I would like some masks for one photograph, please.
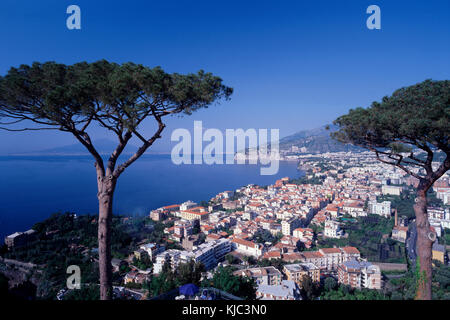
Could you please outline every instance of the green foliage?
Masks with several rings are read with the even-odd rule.
[[[377,290],[367,289],[361,289],[361,290],[353,288],[344,285],[340,285],[335,287],[323,290],[321,294],[320,299],[325,300],[388,300],[389,298],[388,296]]]
[[[390,234],[394,223],[393,219],[386,218],[376,215],[369,215],[366,217],[351,218],[353,220],[341,219],[342,224],[341,227],[348,233],[348,238],[336,239],[326,238],[318,239],[317,248],[323,248],[336,246],[340,247],[347,246],[352,246],[357,247],[363,257],[367,258],[370,261],[375,261],[395,263],[406,263],[405,251],[405,247],[403,243],[383,239],[383,234]]]
[[[239,263],[239,259],[237,258],[232,254],[229,253],[225,256],[225,260],[230,264],[235,264]]]
[[[276,239],[276,237],[271,234],[268,230],[262,229],[258,229],[258,231],[253,235],[253,239],[252,240],[258,243],[262,243],[263,245],[266,241],[267,242],[275,243]]]
[[[308,275],[302,277],[300,284],[301,292],[301,294],[304,300],[315,300],[320,294],[320,284],[313,282],[312,278]]]
[[[442,264],[438,261],[434,261],[435,267],[433,274],[433,299],[438,300],[450,300],[450,266]]]
[[[207,280],[203,282],[203,286],[211,286],[218,289],[232,294],[243,298],[247,300],[254,300],[256,296],[256,285],[253,279],[247,277],[237,276],[233,275],[233,269],[229,267],[225,267],[219,266],[216,270],[211,280]]]
[[[327,277],[324,281],[324,289],[327,291],[335,290],[337,287],[337,281],[332,277]]]
[[[98,286],[94,285],[89,285],[91,286],[82,286],[81,289],[75,290],[71,290],[66,294],[64,296],[64,300],[99,300],[100,298],[99,290]]]
[[[412,219],[415,215],[413,207],[415,203],[415,194],[408,192],[403,192],[400,196],[392,195],[381,195],[376,199],[379,201],[391,201],[391,208],[397,209],[397,213],[399,217],[401,216],[405,216]]]
[[[97,244],[97,217],[89,215],[81,215],[76,217],[71,213],[56,213],[45,220],[32,226],[36,232],[36,240],[25,247],[15,249],[4,254],[5,258],[15,259],[26,262],[30,262],[40,265],[38,274],[39,278],[38,295],[44,299],[53,299],[58,291],[64,287],[67,277],[66,270],[69,265],[80,265],[82,284],[98,284],[99,280],[98,266],[95,260],[97,255],[95,251]],[[146,239],[151,239],[158,243],[165,244],[163,232],[165,225],[161,223],[155,223],[153,232],[149,232],[143,227],[147,218],[135,218],[124,220],[119,216],[114,216],[112,226],[112,251],[114,257],[125,258],[130,251],[134,250],[139,242]],[[120,276],[131,270],[124,264],[119,272],[114,274],[114,282],[118,284],[121,282]],[[144,258],[140,261],[135,261],[139,269],[146,269],[152,266],[151,260]]]
[[[178,265],[175,271],[172,271],[169,263],[167,262],[164,264],[161,272],[159,275],[152,277],[151,281],[143,286],[145,288],[149,291],[152,296],[157,296],[168,292],[176,288],[185,284],[192,283],[199,286],[203,271],[205,273],[205,266],[201,263],[195,262],[192,260],[189,262]]]
[[[326,177],[324,176],[316,177],[318,176],[313,176],[312,178],[308,178],[307,175],[306,175],[296,179],[291,179],[290,178],[289,183],[298,184],[296,185],[308,184],[321,185]]]
[[[202,275],[206,270],[203,264],[199,262],[195,262],[191,259],[188,263],[184,263],[179,265],[176,270],[175,276],[177,285],[180,286],[185,284],[192,283],[199,286]]]
[[[207,106],[219,98],[228,98],[232,93],[232,89],[223,85],[220,78],[201,70],[197,74],[167,74],[159,67],[151,68],[129,62],[122,64],[111,63],[105,60],[90,63],[83,62],[70,65],[59,64],[54,62],[40,63],[36,62],[31,65],[22,65],[18,68],[11,68],[5,76],[0,78],[0,115],[18,120],[30,120],[43,125],[49,125],[67,131],[72,132],[75,125],[92,119],[105,128],[112,130],[122,128],[129,129],[132,133],[147,115],[162,115],[180,113],[190,114],[194,111]]]
[[[141,259],[137,259],[136,257],[133,257],[133,265],[141,270],[145,270],[149,269],[153,267],[153,264],[150,258],[147,254],[141,254]]]
[[[448,102],[450,98],[450,80],[438,81],[427,80],[415,85],[397,90],[390,96],[384,97],[381,102],[375,102],[367,109],[359,108],[350,110],[348,114],[340,117],[333,122],[341,128],[331,135],[343,143],[349,143],[367,148],[390,148],[393,153],[399,152],[396,149],[400,144],[420,147],[426,144],[430,144],[444,151],[449,149],[450,124],[450,106]]]
[[[274,267],[280,271],[282,271],[284,266],[285,265],[289,263],[287,262],[286,262],[281,259],[261,259],[257,261],[257,265],[261,267],[273,266]]]

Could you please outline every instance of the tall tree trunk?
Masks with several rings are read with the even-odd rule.
[[[111,179],[107,177],[98,177],[98,194],[99,208],[98,231],[98,243],[100,286],[100,300],[108,300],[112,299],[112,276],[111,253],[111,240],[112,218],[112,214],[113,197],[116,181],[115,179]]]
[[[427,213],[427,199],[426,195],[428,189],[420,186],[418,188],[416,201],[414,208],[416,218],[417,236],[417,242],[416,246],[418,257],[419,268],[417,278],[416,299],[421,300],[431,300],[432,296],[432,291],[431,287],[432,281],[432,247],[433,241],[429,238],[435,235],[431,231]]]

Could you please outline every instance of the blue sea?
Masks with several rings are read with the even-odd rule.
[[[24,231],[32,227],[34,223],[44,220],[53,213],[70,211],[79,214],[97,214],[98,207],[96,195],[97,191],[95,170],[92,158],[87,156],[0,156],[0,241],[8,234],[18,231]],[[174,165],[168,155],[145,155],[124,172],[119,179],[114,200],[114,214],[137,216],[148,214],[150,210],[163,206],[191,200],[198,202],[209,199],[218,193],[227,190],[232,190],[248,184],[268,185],[273,183],[276,179],[287,176],[291,178],[301,176],[301,172],[297,170],[296,162],[280,162],[279,172],[272,176],[260,176],[260,165],[224,165]]]

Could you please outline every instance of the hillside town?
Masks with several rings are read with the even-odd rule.
[[[121,281],[123,286],[135,289],[134,294],[142,298],[141,286],[169,268],[174,272],[181,265],[191,262],[200,263],[204,266],[204,278],[211,278],[218,267],[232,266],[234,275],[254,279],[257,299],[284,300],[302,300],[300,293],[305,277],[318,284],[328,278],[333,278],[338,284],[357,289],[384,290],[385,284],[384,271],[405,270],[415,259],[414,213],[392,202],[409,193],[416,183],[415,179],[392,167],[381,164],[368,153],[346,153],[342,152],[300,157],[299,167],[305,174],[298,179],[282,178],[267,186],[248,185],[231,191],[224,191],[199,204],[192,201],[169,205],[150,211],[149,216],[153,223],[164,223],[163,240],[158,242],[142,241],[122,259],[113,258],[112,265],[116,272],[128,266]],[[449,174],[435,183],[433,190],[435,197],[428,209],[429,220],[438,237],[433,246],[433,259],[445,265],[449,262],[448,245],[441,241],[446,229],[450,229],[450,195]],[[26,245],[34,236],[34,229],[23,232],[18,232],[6,237],[5,244],[9,250]],[[382,232],[356,228],[365,223],[385,226]],[[372,240],[377,241],[375,255],[368,251]],[[354,238],[358,231],[363,233],[363,238]],[[154,226],[150,225],[148,232],[152,232]]]
[[[268,186],[249,185],[233,191],[224,191],[209,200],[207,206],[190,201],[166,206],[151,211],[150,218],[155,221],[173,221],[173,226],[164,230],[168,240],[181,244],[183,250],[172,249],[168,250],[154,244],[143,244],[135,254],[139,255],[146,253],[154,262],[152,273],[156,276],[167,262],[174,269],[181,263],[187,263],[190,259],[203,263],[207,270],[211,270],[224,263],[226,255],[231,255],[242,263],[234,273],[254,278],[258,285],[257,296],[263,299],[297,299],[303,275],[307,275],[317,283],[325,277],[333,277],[340,283],[354,288],[383,289],[381,270],[401,265],[369,261],[360,251],[363,245],[349,246],[317,247],[319,239],[346,239],[352,231],[341,229],[342,220],[374,216],[392,223],[390,232],[382,235],[383,239],[389,238],[407,247],[415,214],[411,211],[409,216],[400,215],[390,202],[381,198],[391,196],[398,197],[410,186],[417,185],[415,179],[392,167],[381,164],[368,153],[341,153],[305,157],[300,166],[307,173],[302,182],[285,177]],[[429,221],[440,238],[444,228],[450,229],[450,196],[449,175],[437,181],[433,189],[441,206],[428,207]],[[447,265],[449,256],[446,246],[439,244],[439,239],[433,246],[433,259]],[[272,266],[262,267],[249,267],[250,262],[280,260],[285,264],[280,271]],[[414,243],[409,245],[413,254],[415,249]]]

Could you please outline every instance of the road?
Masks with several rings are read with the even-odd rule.
[[[411,223],[411,226],[409,230],[408,235],[406,242],[406,248],[409,260],[411,261],[411,265],[415,266],[416,262],[416,249],[417,231],[415,221]]]

